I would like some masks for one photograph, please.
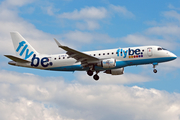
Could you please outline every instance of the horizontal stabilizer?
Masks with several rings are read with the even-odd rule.
[[[25,63],[30,63],[32,61],[25,60],[21,58],[16,57],[12,55],[3,55],[6,57],[16,62]]]

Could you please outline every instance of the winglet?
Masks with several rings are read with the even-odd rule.
[[[59,47],[63,46],[54,38],[55,41],[58,46]]]

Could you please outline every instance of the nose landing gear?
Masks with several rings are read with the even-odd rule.
[[[157,70],[155,69],[152,71],[155,73],[157,73]]]
[[[153,63],[153,67],[154,69],[153,72],[156,73],[157,73],[157,69],[154,68],[158,65],[158,63]]]

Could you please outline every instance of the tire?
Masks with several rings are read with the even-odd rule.
[[[89,70],[88,69],[87,73],[90,77],[91,76],[93,75],[93,71]]]
[[[155,73],[157,73],[157,70],[155,69],[152,71]]]
[[[99,80],[99,77],[96,73],[93,77],[95,81],[96,79],[96,81]]]

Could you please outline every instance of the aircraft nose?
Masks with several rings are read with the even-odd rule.
[[[171,58],[176,59],[178,57],[176,55],[170,52],[169,55]]]

